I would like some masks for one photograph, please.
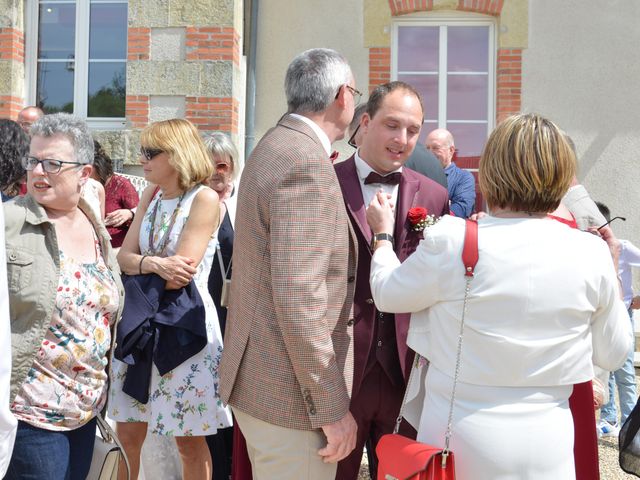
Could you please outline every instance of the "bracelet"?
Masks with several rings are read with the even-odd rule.
[[[133,220],[135,217],[135,211],[132,209],[128,209],[132,214],[132,216],[130,220],[130,221],[134,221]]]
[[[148,255],[143,255],[139,263],[139,274],[141,275],[143,274],[142,269],[142,264],[144,260],[144,259],[148,257]]]

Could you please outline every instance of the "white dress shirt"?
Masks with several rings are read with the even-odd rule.
[[[621,281],[623,293],[623,299],[627,310],[630,306],[633,298],[633,288],[632,267],[640,267],[640,249],[627,240],[620,240],[621,244],[621,251],[619,257],[618,273],[619,273]]]
[[[9,304],[7,285],[6,258],[4,234],[5,230],[3,212],[0,208],[0,478],[4,477],[10,460],[15,440],[17,421],[9,409],[11,370],[11,340]]]
[[[326,133],[312,120],[302,115],[291,113],[290,116],[300,120],[307,124],[314,132],[317,136],[326,152],[328,156],[332,153],[331,147],[331,143]]]
[[[460,381],[478,385],[515,387],[569,385],[591,380],[594,375],[593,364],[612,371],[623,364],[633,340],[631,324],[620,296],[616,274],[606,243],[596,236],[573,229],[552,219],[526,218],[510,219],[487,216],[479,221],[479,259],[471,286],[465,324]],[[465,223],[463,219],[445,216],[437,224],[427,230],[415,253],[401,264],[391,248],[384,246],[377,249],[372,259],[370,280],[375,304],[384,312],[412,312],[407,344],[430,361],[441,371],[453,375],[465,286],[464,268],[461,260]]]
[[[365,185],[364,181],[371,172],[379,173],[370,167],[359,155],[359,149],[355,154],[354,159],[365,207],[369,205],[377,193],[381,190],[391,196],[390,200],[394,207],[394,214],[398,197],[399,185],[394,185],[374,183]],[[389,173],[402,172],[402,166],[396,170]]]

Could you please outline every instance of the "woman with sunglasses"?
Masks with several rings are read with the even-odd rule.
[[[141,162],[146,180],[152,184],[144,191],[134,219],[117,257],[123,272],[130,275],[155,274],[165,280],[165,291],[182,289],[193,282],[204,305],[207,340],[204,348],[162,376],[153,364],[147,402],[138,401],[124,391],[128,366],[114,359],[114,379],[110,393],[110,416],[117,421],[117,432],[127,454],[131,468],[131,478],[137,478],[140,466],[140,453],[147,431],[153,434],[174,437],[182,460],[182,478],[210,480],[212,472],[212,462],[204,436],[231,425],[230,411],[223,407],[218,396],[218,364],[222,349],[221,334],[214,305],[207,288],[207,283],[216,245],[214,234],[218,226],[219,199],[216,193],[205,185],[213,173],[213,165],[195,127],[188,120],[172,119],[151,124],[141,132]]]
[[[85,123],[71,115],[60,113],[43,117],[32,125],[30,152],[21,162],[27,173],[27,195],[4,204],[7,270],[12,338],[11,410],[18,421],[17,437],[6,479],[42,478],[57,480],[86,478],[91,462],[96,430],[96,417],[105,405],[108,387],[108,356],[113,347],[114,327],[120,315],[123,291],[118,268],[105,227],[81,196],[81,191],[92,171],[93,141]]]

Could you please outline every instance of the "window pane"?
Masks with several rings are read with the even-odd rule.
[[[419,91],[422,96],[425,110],[425,120],[437,120],[438,116],[438,110],[439,106],[438,99],[438,79],[437,75],[398,75],[398,79],[412,85],[415,89]]]
[[[92,4],[90,12],[90,32],[89,55],[89,59],[126,59],[127,41],[127,4],[121,3],[115,4]]]
[[[452,72],[487,72],[488,66],[488,49],[489,27],[483,26],[468,27],[462,26],[448,27],[448,46],[447,44],[448,71]]]
[[[438,128],[438,123],[436,122],[429,122],[425,121],[423,124],[420,134],[418,142],[424,145],[426,142],[426,138],[429,133],[434,130]]]
[[[74,75],[73,62],[39,62],[37,76],[37,105],[41,107],[46,113],[64,112],[73,113],[73,103]]]
[[[88,103],[88,117],[125,117],[125,95],[126,75],[125,62],[107,62],[95,63],[91,62],[89,66]]]
[[[61,59],[74,58],[75,50],[75,5],[71,4],[59,4],[47,2],[41,2],[39,10],[39,22],[38,59]]]
[[[477,168],[477,163],[483,147],[486,141],[488,135],[487,128],[487,124],[464,124],[448,123],[446,127],[453,135],[457,153],[457,157],[462,163],[461,167],[472,168]],[[469,157],[477,157],[475,158],[467,158]]]
[[[439,39],[439,27],[409,26],[403,26],[398,28],[398,64],[397,66],[398,72],[407,71],[426,71],[437,72],[439,55],[438,51]]]
[[[455,120],[487,120],[488,111],[488,77],[485,75],[448,75],[447,106],[447,118]]]

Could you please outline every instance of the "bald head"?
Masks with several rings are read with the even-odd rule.
[[[449,131],[445,129],[435,129],[427,135],[425,147],[429,150],[438,158],[443,168],[448,167],[451,163],[455,150],[455,146],[453,137]]]
[[[29,130],[32,124],[43,116],[44,116],[43,110],[38,107],[34,106],[27,106],[20,111],[18,115],[17,122],[26,133],[29,133]]]

